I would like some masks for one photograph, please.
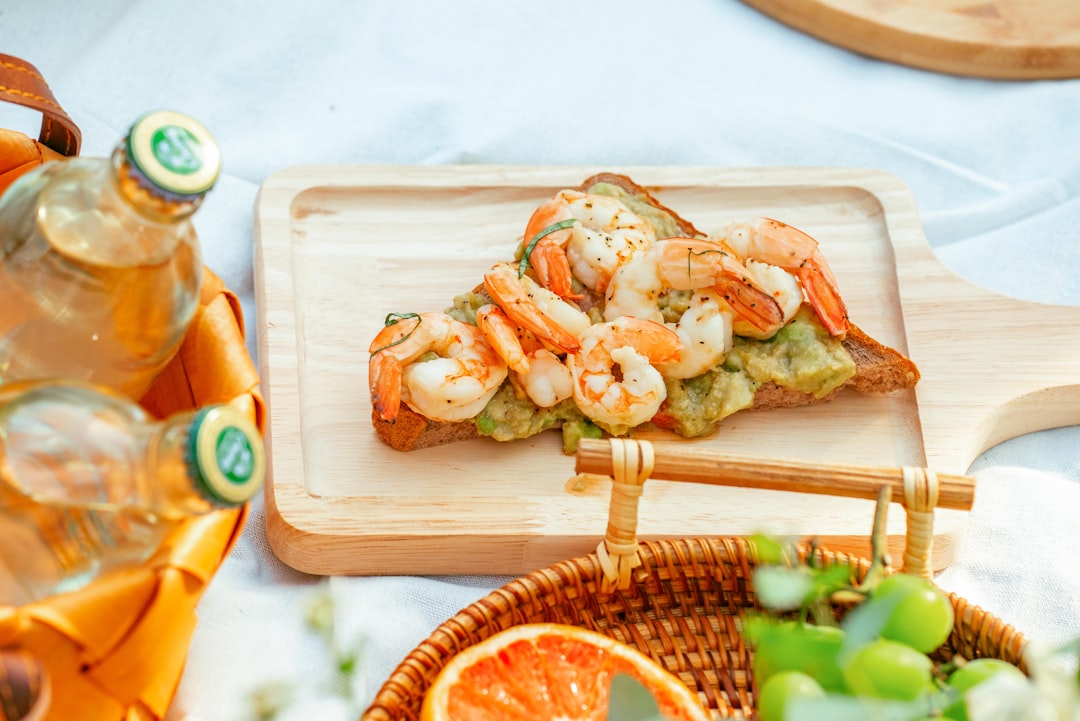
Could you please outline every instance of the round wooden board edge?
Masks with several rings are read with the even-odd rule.
[[[748,6],[796,30],[841,48],[872,58],[919,69],[952,75],[997,80],[1054,80],[1080,77],[1080,42],[1060,45],[1018,44],[990,44],[984,41],[916,31],[844,10],[822,0],[741,0]]]

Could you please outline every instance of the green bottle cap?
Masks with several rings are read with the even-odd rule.
[[[132,126],[126,141],[126,149],[129,160],[148,181],[164,191],[183,197],[201,196],[212,188],[220,175],[221,167],[220,151],[213,137],[205,127],[193,119],[178,112],[161,110],[148,113],[137,119]]]
[[[207,497],[217,504],[228,506],[240,505],[248,501],[261,487],[266,471],[265,453],[260,433],[240,411],[228,405],[211,405],[197,412],[191,424],[188,440],[188,465],[193,478]]]

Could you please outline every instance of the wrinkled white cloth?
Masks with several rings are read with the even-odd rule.
[[[0,7],[0,50],[36,63],[84,133],[84,155],[105,155],[136,115],[162,106],[186,111],[210,127],[223,149],[225,175],[195,219],[207,262],[244,301],[251,352],[255,354],[252,260],[253,205],[260,185],[276,170],[306,164],[521,164],[608,167],[633,165],[756,166],[844,166],[887,170],[908,184],[917,202],[926,236],[943,261],[964,278],[1007,295],[1055,304],[1080,306],[1080,155],[1075,151],[1080,81],[1004,82],[942,75],[869,59],[800,34],[733,0],[694,0],[664,5],[642,0],[531,3],[314,0],[308,2],[191,0],[178,4],[113,0],[9,0]],[[233,720],[252,718],[251,692],[269,681],[292,679],[299,694],[282,718],[354,718],[402,658],[438,624],[507,579],[389,577],[319,579],[293,571],[276,559],[267,543],[260,500],[238,545],[209,588],[170,719]],[[980,488],[959,556],[938,581],[1034,638],[1053,643],[1080,635],[1080,565],[1076,553],[1080,512],[1080,428],[1074,426],[1016,438],[986,452],[973,466]],[[340,602],[336,642],[362,647],[350,702],[327,687],[329,656],[324,642],[305,627],[305,607],[321,591]],[[0,123],[36,133],[36,118],[4,108]],[[1053,352],[1036,344],[1017,353]]]

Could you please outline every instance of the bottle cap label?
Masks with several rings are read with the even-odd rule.
[[[216,503],[224,505],[239,505],[250,499],[261,486],[265,475],[265,452],[259,432],[238,410],[226,405],[207,406],[197,414],[192,424],[189,439],[189,462],[195,479],[205,494]]]
[[[172,172],[182,175],[188,175],[198,172],[203,166],[201,148],[198,138],[187,128],[177,125],[166,125],[156,130],[153,134],[151,140],[151,145],[155,158],[163,167]]]
[[[154,111],[141,116],[132,126],[127,139],[127,153],[130,161],[148,181],[165,191],[182,196],[199,196],[209,191],[217,181],[221,168],[220,150],[208,130],[192,118],[173,111]]]
[[[227,426],[219,433],[216,444],[216,458],[217,464],[225,478],[233,484],[245,484],[250,481],[255,469],[254,451],[247,434],[235,427]]]

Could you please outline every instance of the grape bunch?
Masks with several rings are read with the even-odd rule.
[[[1009,675],[1026,682],[1026,677],[1015,665],[993,658],[960,659],[936,664],[931,655],[948,640],[955,621],[951,601],[934,583],[917,576],[887,572],[887,558],[876,556],[863,583],[855,584],[850,566],[815,567],[813,552],[801,563],[792,548],[768,537],[754,539],[760,564],[754,575],[756,593],[765,611],[743,618],[743,633],[754,649],[753,672],[757,687],[757,707],[760,721],[881,718],[891,721],[920,721],[927,719],[970,721],[964,693],[998,675]]]

